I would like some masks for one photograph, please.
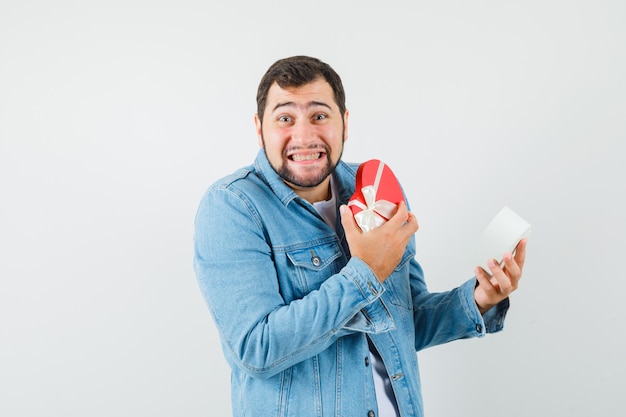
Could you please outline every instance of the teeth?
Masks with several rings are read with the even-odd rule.
[[[312,154],[294,154],[291,158],[295,161],[305,161],[314,160],[320,158],[321,153],[316,153]]]

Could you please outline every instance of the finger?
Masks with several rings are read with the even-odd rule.
[[[510,253],[505,253],[503,257],[504,266],[503,270],[509,277],[514,287],[516,287],[518,282],[522,275],[522,271],[520,266],[515,259]]]
[[[409,216],[408,210],[403,200],[397,206],[397,208],[395,212],[388,221],[390,223],[398,228],[402,226],[407,220]]]
[[[388,223],[391,223],[391,226],[400,232],[404,233],[408,236],[412,235],[418,230],[419,226],[417,219],[408,209],[404,201],[401,201],[398,205],[396,212],[389,220]]]
[[[356,221],[350,208],[346,205],[341,205],[339,209],[340,209],[341,222],[347,237],[357,233],[361,230]]]
[[[346,205],[344,204],[339,207],[339,213],[341,216],[341,224],[346,235],[346,239],[350,242],[359,234],[363,232],[357,222],[352,213],[352,210]]]
[[[419,229],[419,225],[418,221],[416,217],[413,213],[409,212],[408,213],[408,218],[403,226],[407,233],[412,235],[412,234],[416,233]]]
[[[518,244],[515,250],[515,260],[521,271],[523,268],[523,266],[525,262],[526,252],[526,248],[528,239],[524,237]]]
[[[484,287],[485,291],[490,292],[488,291],[496,290],[489,274],[480,266],[476,266],[474,272],[479,285]]]
[[[490,259],[487,264],[491,272],[493,277],[497,282],[500,290],[500,294],[507,295],[514,291],[517,281],[513,281],[504,271],[497,261]]]

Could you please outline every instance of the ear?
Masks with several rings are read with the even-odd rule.
[[[262,131],[262,126],[261,121],[258,116],[258,113],[254,113],[254,121],[256,129],[256,131],[258,139],[258,145],[263,148]]]
[[[344,114],[344,142],[348,140],[348,120],[349,112],[347,109]]]

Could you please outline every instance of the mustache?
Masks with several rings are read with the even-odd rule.
[[[297,146],[292,145],[285,149],[283,153],[287,155],[293,152],[305,150],[310,151],[319,151],[327,153],[329,153],[329,149],[327,146],[320,144],[310,144],[312,145],[303,146],[295,145]]]

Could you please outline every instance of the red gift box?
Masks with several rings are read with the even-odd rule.
[[[363,163],[358,167],[356,175],[356,188],[348,203],[358,224],[364,232],[371,230],[381,225],[385,222],[395,213],[397,206],[404,198],[400,185],[391,169],[381,161],[376,159],[372,159]]]

